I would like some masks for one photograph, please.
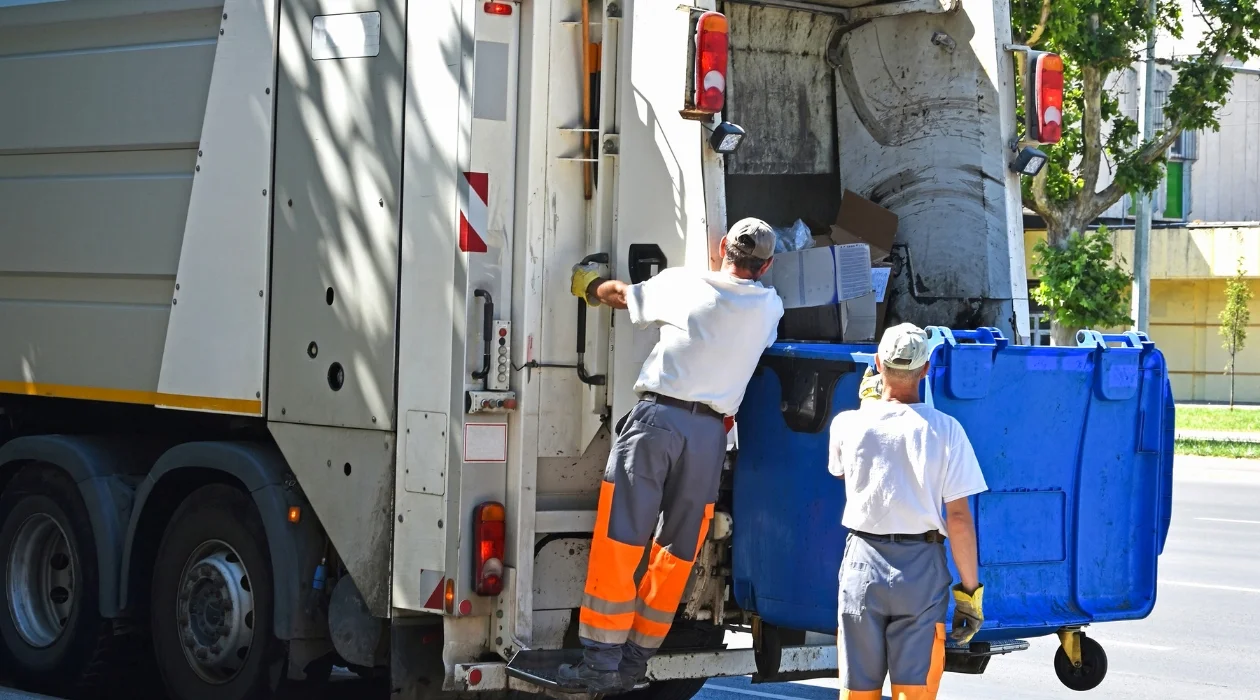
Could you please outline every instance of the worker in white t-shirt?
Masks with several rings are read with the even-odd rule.
[[[571,291],[591,304],[628,310],[629,321],[641,328],[659,327],[660,337],[644,364],[634,388],[640,400],[618,424],[601,488],[577,633],[585,648],[582,663],[559,666],[559,682],[598,694],[630,689],[645,678],[648,659],[658,650],[668,633],[713,513],[727,444],[725,418],[735,414],[763,351],[775,341],[783,306],[775,291],[756,281],[771,267],[776,237],[764,220],[745,219],[735,223],[719,245],[723,263],[719,272],[672,267],[635,286],[600,277],[596,265],[575,266]],[[649,543],[651,547],[647,571],[637,587],[634,574]]]
[[[875,358],[882,384],[880,398],[863,400],[859,409],[839,413],[831,424],[829,472],[845,480],[846,502],[841,524],[849,531],[839,578],[839,654],[842,700],[880,700],[885,677],[890,676],[893,697],[935,699],[944,668],[945,622],[953,580],[946,561],[946,538],[962,582],[952,588],[956,606],[951,637],[966,645],[983,622],[982,601],[983,588],[979,580],[975,527],[967,498],[988,489],[971,444],[957,420],[921,402],[919,386],[927,374],[929,349],[925,332],[908,322],[886,330]],[[864,390],[876,384],[868,376]]]

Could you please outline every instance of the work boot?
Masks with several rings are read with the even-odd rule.
[[[623,693],[634,690],[641,685],[646,685],[647,681],[645,669],[630,670],[623,667],[619,671]]]
[[[631,641],[624,644],[619,670],[624,690],[628,692],[647,682],[647,673],[648,661],[654,654],[656,650],[649,650]]]
[[[617,671],[603,671],[590,666],[583,660],[577,664],[563,664],[559,667],[558,676],[561,683],[568,687],[583,687],[592,693],[614,693],[622,690],[622,675]]]

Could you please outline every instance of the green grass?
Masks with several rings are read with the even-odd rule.
[[[1239,459],[1260,459],[1260,443],[1186,439],[1175,441],[1175,454],[1182,455],[1214,457],[1223,457]]]
[[[1260,410],[1250,409],[1236,409],[1232,411],[1225,407],[1185,406],[1178,406],[1176,410],[1177,428],[1184,430],[1194,430],[1228,432],[1260,432]]]

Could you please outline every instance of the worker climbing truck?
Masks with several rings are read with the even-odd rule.
[[[1106,661],[1079,629],[1090,622],[1145,616],[1154,600],[1154,558],[1167,526],[1167,395],[1161,356],[1144,337],[1083,334],[1082,348],[1029,348],[1018,169],[1037,170],[1036,138],[1018,121],[1007,3],[990,0],[723,0],[29,0],[0,7],[0,552],[5,610],[0,611],[0,672],[22,687],[65,695],[158,679],[173,700],[262,698],[288,680],[324,681],[335,667],[387,679],[399,699],[468,691],[538,691],[576,650],[577,613],[611,425],[633,404],[632,382],[655,337],[603,308],[584,309],[568,292],[571,267],[585,258],[632,282],[671,266],[711,267],[726,223],[751,214],[777,225],[832,218],[846,189],[898,215],[888,315],[934,328],[933,399],[961,418],[976,445],[993,492],[977,499],[981,571],[989,593],[987,626],[968,649],[950,649],[950,668],[975,671],[1027,635],[1061,633],[1063,678],[1096,685]],[[853,401],[870,346],[824,343],[775,345],[741,408],[717,512],[674,626],[642,692],[678,700],[718,675],[792,678],[834,674],[835,648],[807,634],[834,632],[841,495],[807,480],[826,471],[816,444],[826,417]],[[1054,121],[1053,61],[1037,60],[1035,115]],[[726,649],[725,631],[752,630],[755,649]],[[779,586],[794,570],[810,585]]]

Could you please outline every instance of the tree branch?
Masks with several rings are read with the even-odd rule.
[[[1104,76],[1097,66],[1081,66],[1081,73],[1083,97],[1082,129],[1083,153],[1081,165],[1082,188],[1077,197],[1080,206],[1092,204],[1096,193],[1102,158],[1102,91],[1104,87]]]
[[[1184,119],[1180,119],[1170,125],[1156,138],[1144,144],[1135,156],[1136,160],[1143,164],[1150,164],[1164,154],[1180,135],[1184,127]],[[1095,194],[1087,212],[1090,221],[1100,215],[1125,194],[1119,182],[1114,181],[1101,192]],[[1226,39],[1220,42],[1210,60],[1211,65],[1221,66],[1229,56],[1228,48],[1243,30],[1243,25],[1234,25],[1228,30]]]
[[[1051,200],[1047,191],[1047,184],[1049,168],[1045,166],[1033,179],[1030,187],[1031,201],[1026,201],[1026,206],[1040,216],[1046,224],[1048,230],[1059,228],[1058,224],[1062,218],[1062,213],[1059,207]],[[1051,239],[1050,244],[1056,244],[1059,242]]]
[[[1039,42],[1045,30],[1051,9],[1052,0],[1043,0],[1040,16],[1038,23],[1025,43],[1025,45],[1031,48]]]

